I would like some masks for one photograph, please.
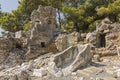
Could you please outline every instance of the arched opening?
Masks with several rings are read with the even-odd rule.
[[[100,47],[105,47],[106,45],[106,37],[105,39],[106,34],[100,34]]]
[[[101,47],[105,47],[106,45],[106,37],[105,39],[106,34],[98,34],[97,37],[97,42],[96,46],[99,48]]]
[[[44,48],[45,46],[45,42],[41,42],[41,47]]]

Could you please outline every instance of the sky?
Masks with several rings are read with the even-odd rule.
[[[17,8],[18,4],[18,0],[0,0],[1,8],[2,12],[12,12],[12,10],[15,10]],[[2,29],[0,27],[0,36],[1,34]]]
[[[0,9],[4,12],[10,12],[15,9],[17,8],[18,4],[18,0],[0,0],[1,8],[3,9]]]

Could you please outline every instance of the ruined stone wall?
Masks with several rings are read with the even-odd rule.
[[[49,52],[54,52],[56,50],[56,46],[52,43],[54,42],[53,38],[54,38],[53,34],[55,27],[55,22],[56,12],[54,8],[47,6],[48,7],[39,6],[39,8],[38,9],[33,11],[31,15],[31,19],[30,28],[26,34],[28,35],[25,35],[24,31],[19,31],[14,33],[7,31],[4,32],[3,37],[4,38],[0,38],[0,56],[1,60],[0,63],[9,62],[17,63],[17,59],[21,64],[22,60],[29,60],[37,57],[41,55],[45,54]],[[14,56],[13,59],[10,57]],[[6,59],[8,60],[5,60]],[[12,63],[11,64],[12,66]]]
[[[73,32],[69,34],[58,34],[60,35],[56,38],[55,43],[58,50],[58,51],[62,51],[66,49],[70,46],[74,46],[74,45],[78,44],[78,43],[80,39],[80,34],[77,32]]]
[[[48,7],[39,6],[39,8],[38,9],[33,11],[31,15],[31,23],[30,28],[28,33],[29,33],[28,37],[30,40],[31,45],[41,44],[39,43],[44,42],[46,43],[44,44],[48,44],[51,40],[53,37],[53,32],[55,28],[55,21],[56,13],[54,8],[47,6]]]
[[[96,25],[96,27],[97,29],[89,35],[88,33],[87,37],[88,35],[87,40],[91,41],[90,42],[94,47],[95,49],[96,47],[95,52],[95,53],[100,54],[100,56],[115,55],[117,54],[117,46],[119,46],[119,35],[120,31],[119,33],[120,29],[120,23],[113,23],[107,18],[105,18],[105,19],[101,21],[101,22]]]
[[[49,6],[44,7],[40,5],[37,10],[34,10],[31,15],[31,19],[30,28],[28,32],[27,38],[27,42],[28,50],[26,54],[27,59],[31,58],[31,59],[43,54],[50,52],[51,52],[51,50],[54,50],[54,52],[56,48],[55,48],[53,44],[54,40],[53,41],[54,37],[53,35],[54,33],[55,27],[55,23],[56,13],[55,9]],[[54,49],[52,49],[50,50],[50,47]]]

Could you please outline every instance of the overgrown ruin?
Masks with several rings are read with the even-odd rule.
[[[57,29],[55,25],[56,11],[54,8],[48,6],[44,7],[39,5],[38,9],[33,11],[31,15],[31,18],[30,27],[27,33],[22,32],[24,31],[19,31],[15,33],[9,32],[8,31],[4,32],[3,36],[0,40],[0,80],[42,80],[40,79],[49,80],[61,80],[61,79],[65,80],[110,80],[109,78],[105,79],[97,79],[98,75],[103,72],[108,75],[109,73],[110,75],[108,66],[104,67],[103,65],[101,69],[95,66],[93,68],[94,63],[92,62],[100,62],[101,60],[101,63],[96,63],[97,66],[100,66],[97,64],[102,64],[102,60],[99,59],[105,56],[110,56],[117,55],[117,52],[120,57],[120,35],[119,37],[120,31],[120,23],[113,23],[107,18],[106,18],[100,23],[96,24],[96,30],[93,32],[84,34],[76,32],[68,33],[62,33],[61,31],[57,31]],[[105,69],[106,73],[104,72],[102,68],[106,68]],[[81,77],[82,75],[86,77],[85,79]],[[116,71],[115,74],[119,73],[120,71]],[[120,66],[120,62],[119,64],[118,62],[117,67]],[[113,80],[118,80],[114,78],[113,78],[110,79]],[[120,77],[119,75],[117,75],[118,79]],[[95,79],[90,79],[92,77]]]

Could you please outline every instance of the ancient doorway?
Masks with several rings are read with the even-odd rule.
[[[106,34],[100,34],[99,38],[100,36],[99,40],[100,38],[99,42],[100,41],[99,47],[105,47],[106,45],[106,37],[105,39]]]
[[[45,42],[41,42],[41,47],[44,48],[45,46]]]

